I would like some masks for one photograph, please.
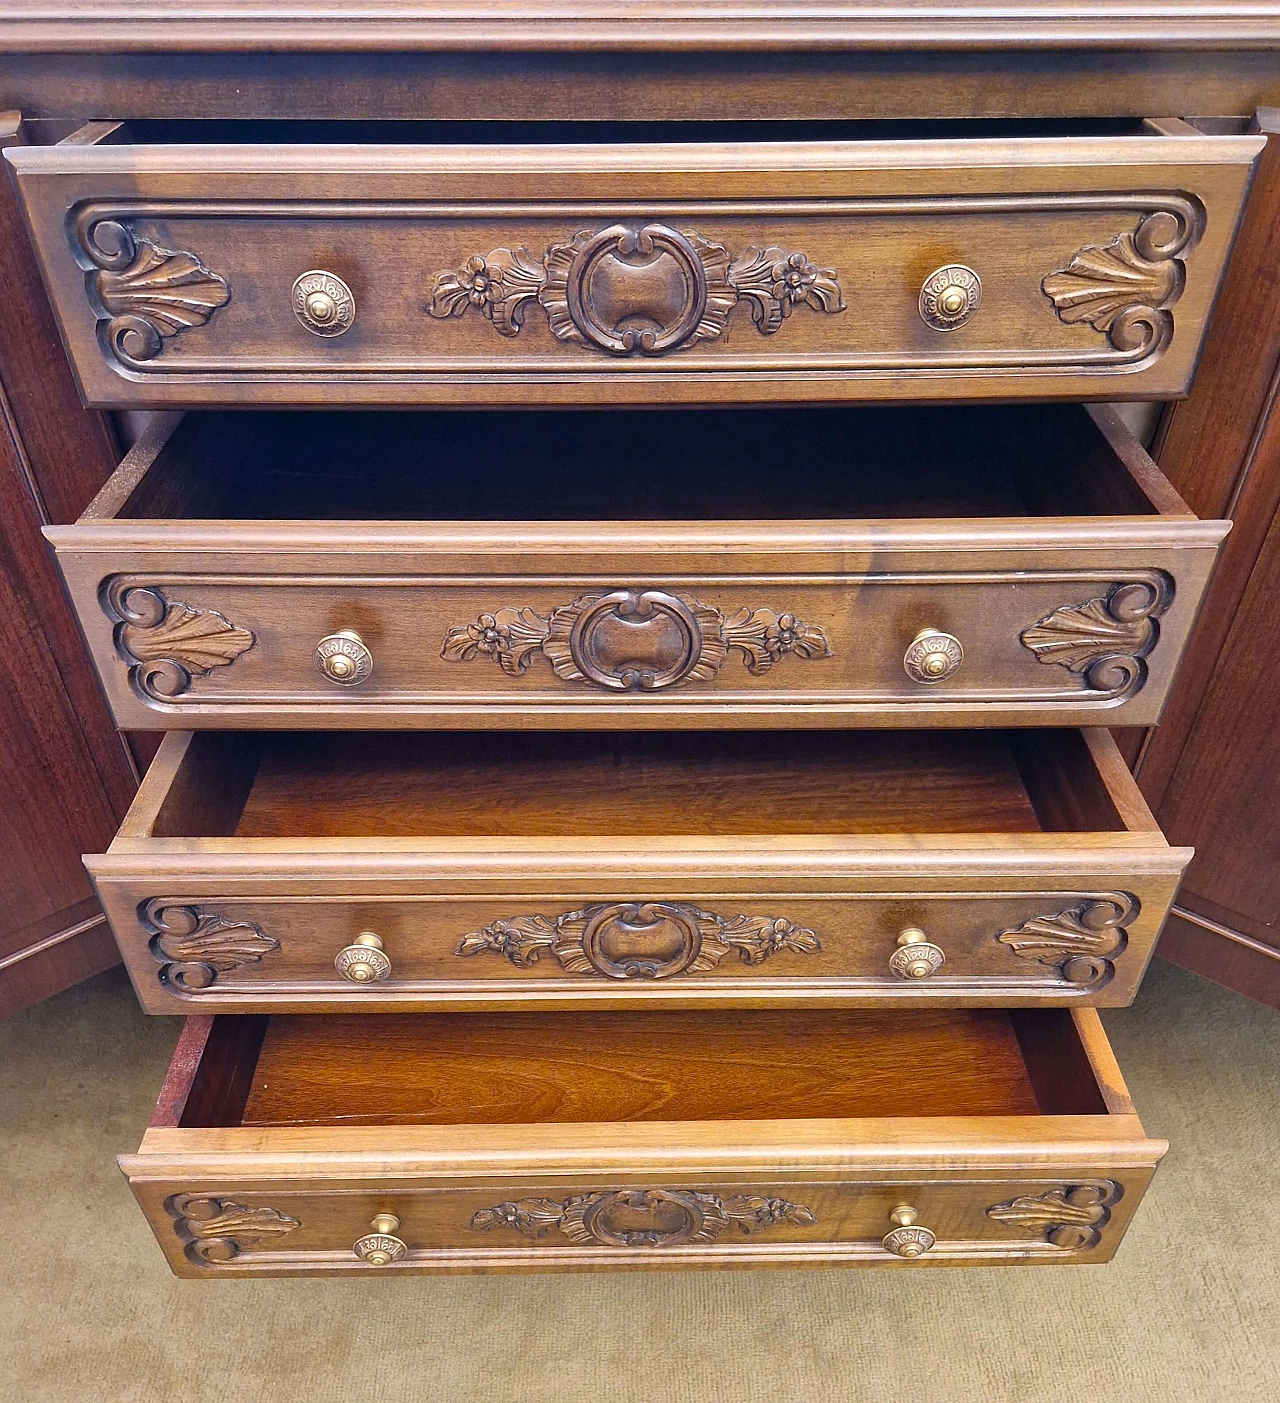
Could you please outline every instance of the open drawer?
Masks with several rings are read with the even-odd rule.
[[[47,529],[119,725],[126,727],[602,728],[1153,724],[1159,715],[1228,522],[1199,522],[1112,410],[1053,405],[624,413],[390,414],[203,413],[159,416],[78,524]]]
[[[86,859],[143,1005],[150,1012],[234,1011],[397,1012],[428,1010],[746,1006],[1125,1004],[1132,999],[1191,851],[1167,846],[1106,731],[646,734],[174,733],[167,736],[109,852]]]
[[[58,145],[7,150],[68,350],[87,403],[98,405],[686,403],[842,399],[1173,397],[1187,390],[1262,137],[1204,135],[1182,121],[1149,123],[913,123],[565,124],[523,128],[526,145],[507,144],[504,124],[97,123]]]
[[[189,1018],[141,1150],[119,1161],[175,1273],[192,1277],[368,1272],[1098,1262],[1110,1259],[1166,1146],[1145,1136],[1094,1011],[795,1012],[366,1018]]]

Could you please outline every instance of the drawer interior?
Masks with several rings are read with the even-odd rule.
[[[129,120],[100,131],[85,129],[73,139],[103,145],[308,145],[357,144],[371,146],[629,144],[840,141],[920,141],[1111,136],[1159,136],[1142,118],[1116,117],[1047,119],[893,120],[522,121],[378,120]]]
[[[838,1119],[908,1117],[1104,1115],[1129,1109],[1122,1094],[1103,1084],[1072,1014],[1064,1010],[962,1010],[868,1013],[793,1010],[726,1012],[388,1016],[354,1021],[340,1017],[217,1017],[182,1105],[160,1103],[159,1122],[187,1127],[534,1124]],[[191,1077],[175,1060],[175,1075]]]
[[[1191,515],[1112,410],[1046,405],[869,408],[471,413],[193,413],[184,417],[156,452],[144,441],[88,511],[84,521],[177,519],[260,520],[804,520],[852,518],[1027,518],[1077,516]]]
[[[1047,730],[902,733],[588,733],[200,733],[172,736],[121,832],[121,837],[246,839],[674,837],[682,835],[964,834],[1157,831],[1113,748],[1106,779],[1083,732]]]

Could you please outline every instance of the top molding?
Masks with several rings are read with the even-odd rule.
[[[4,0],[0,21],[0,53],[311,51],[624,51],[1104,49],[1127,50],[1280,50],[1280,0],[473,0],[465,5],[441,0]]]

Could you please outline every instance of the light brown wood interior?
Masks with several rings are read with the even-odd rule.
[[[481,837],[654,836],[752,834],[1003,832],[1037,831],[1040,827],[1004,732],[791,734],[406,734],[283,733],[264,737],[262,759],[235,830],[237,837]]]
[[[1034,1115],[1042,1112],[1009,1012],[998,1010],[844,1014],[795,1010],[759,1012],[388,1016],[375,1019],[281,1016],[270,1019],[242,1117],[243,1125],[508,1124],[673,1120],[742,1120],[889,1116]]]
[[[1001,517],[1114,513],[1151,514],[1152,509],[1085,410],[1071,405],[712,411],[325,414],[311,416],[265,413],[189,414],[119,514],[124,519],[549,520],[699,520]]]

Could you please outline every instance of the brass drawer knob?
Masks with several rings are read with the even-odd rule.
[[[327,679],[341,686],[356,686],[366,681],[373,671],[373,656],[358,634],[349,630],[342,630],[321,639],[315,650],[316,667]]]
[[[935,1234],[926,1228],[917,1225],[917,1210],[909,1205],[899,1205],[888,1217],[895,1226],[882,1240],[882,1245],[885,1250],[904,1259],[914,1259],[929,1251],[936,1244]]]
[[[963,647],[954,635],[932,628],[926,628],[919,632],[908,647],[903,658],[904,670],[913,681],[923,684],[934,684],[948,679],[956,673],[964,659]]]
[[[956,264],[937,269],[924,281],[919,297],[919,310],[921,318],[931,329],[941,332],[951,332],[966,324],[978,310],[981,300],[981,281],[978,275],[967,266]]]
[[[340,336],[349,330],[355,319],[356,311],[353,294],[348,286],[341,278],[324,270],[308,270],[295,280],[292,291],[292,307],[299,321],[311,334],[328,338]]]
[[[390,978],[392,970],[391,961],[384,952],[382,939],[374,932],[366,931],[358,934],[352,943],[340,950],[334,961],[335,967],[344,978],[356,983],[367,983],[380,982]]]
[[[945,956],[942,949],[929,941],[924,931],[914,927],[909,927],[901,932],[897,939],[897,947],[889,958],[890,971],[900,979],[915,981],[931,977],[944,964]]]
[[[357,1239],[353,1246],[353,1251],[360,1260],[372,1266],[385,1266],[400,1260],[408,1253],[407,1244],[395,1234],[400,1226],[400,1220],[393,1214],[379,1213],[370,1221],[371,1232]]]

